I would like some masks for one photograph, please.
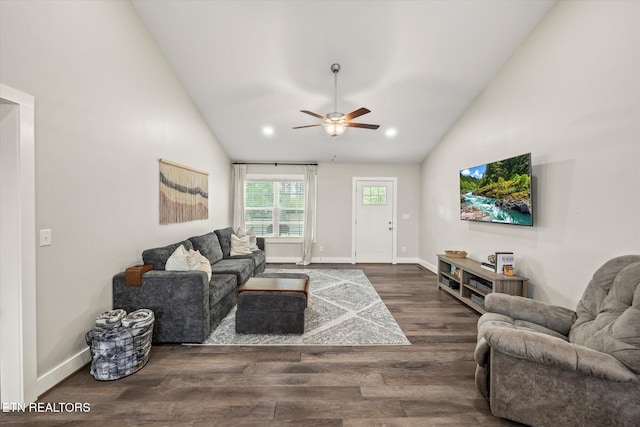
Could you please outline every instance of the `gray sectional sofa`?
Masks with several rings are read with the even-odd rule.
[[[141,286],[132,286],[125,284],[125,272],[117,273],[113,279],[113,308],[121,308],[128,312],[143,308],[152,309],[155,314],[153,342],[203,342],[237,302],[236,289],[251,277],[264,271],[265,267],[265,252],[264,239],[258,238],[257,244],[260,249],[248,255],[230,257],[232,228],[225,228],[166,246],[142,251],[143,264],[152,264],[154,269],[143,274]],[[212,278],[208,280],[207,273],[200,271],[165,271],[165,265],[168,259],[181,244],[188,250],[193,249],[198,251],[210,261],[212,269]]]

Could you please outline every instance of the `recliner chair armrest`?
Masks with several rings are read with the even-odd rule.
[[[568,342],[561,339],[540,333],[496,326],[486,328],[483,332],[483,337],[490,348],[513,357],[547,365],[555,366],[562,369],[576,371],[582,374],[616,382],[638,381],[638,376],[617,359],[608,354],[596,351],[586,347]]]
[[[568,336],[570,330],[577,317],[576,312],[566,308],[545,303],[527,298],[500,293],[491,293],[485,297],[485,309],[489,312],[502,314],[510,317],[515,320],[523,320],[540,325],[555,331],[563,335]]]

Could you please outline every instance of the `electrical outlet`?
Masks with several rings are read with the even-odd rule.
[[[404,247],[401,247],[401,252],[404,252],[402,253],[406,252],[406,247],[402,246]]]
[[[322,246],[320,246],[319,249],[320,252],[323,252],[324,251],[324,247]]]
[[[40,245],[41,247],[45,246],[49,246],[52,244],[51,233],[51,229],[41,229],[40,232]]]

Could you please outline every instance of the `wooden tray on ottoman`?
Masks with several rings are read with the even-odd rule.
[[[252,277],[236,291],[238,295],[245,291],[279,292],[302,292],[305,296],[306,300],[308,304],[308,279],[300,278],[265,277]]]

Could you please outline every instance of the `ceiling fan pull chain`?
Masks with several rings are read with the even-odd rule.
[[[337,150],[337,145],[335,139],[333,139],[331,144],[332,150],[331,149],[332,153],[331,162],[334,163],[337,157],[336,148]]]
[[[337,75],[340,69],[340,65],[336,63],[331,65],[331,69],[334,74],[334,112],[338,112],[337,105]]]

